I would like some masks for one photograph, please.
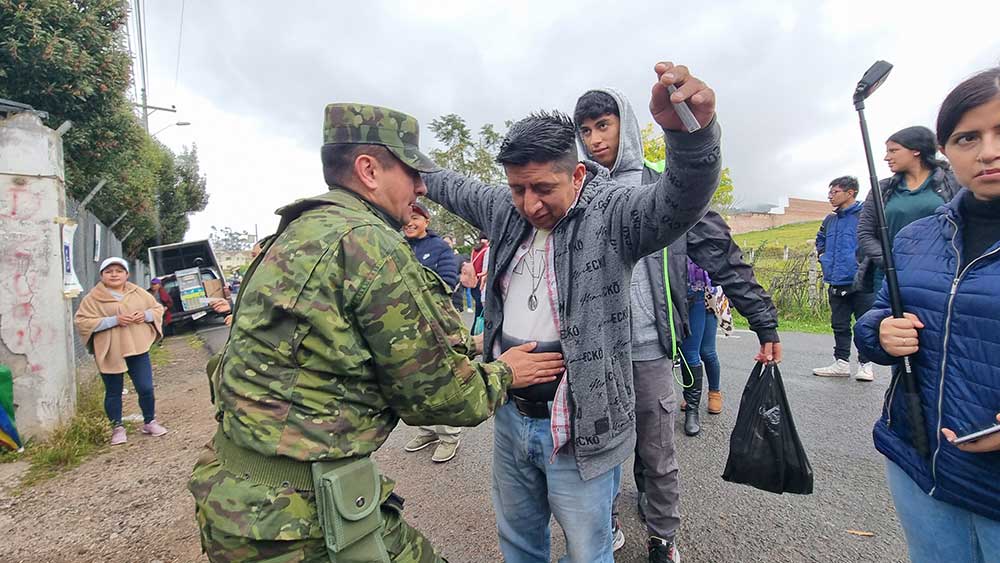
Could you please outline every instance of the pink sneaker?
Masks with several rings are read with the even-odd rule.
[[[157,437],[165,435],[168,431],[165,427],[160,424],[155,420],[154,420],[149,423],[142,426],[141,432],[144,434],[148,434]]]
[[[112,446],[123,444],[127,442],[127,437],[126,430],[124,426],[115,426],[113,430],[110,442]]]

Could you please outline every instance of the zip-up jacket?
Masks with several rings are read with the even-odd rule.
[[[831,286],[849,286],[853,284],[858,267],[857,254],[857,232],[859,216],[864,206],[859,202],[848,208],[836,210],[825,218],[817,234],[815,242],[816,248],[822,268],[824,281]]]
[[[911,446],[908,413],[899,380],[895,378],[887,392],[882,416],[874,426],[875,447],[905,471],[921,489],[934,498],[1000,521],[1000,452],[966,453],[947,442],[939,431],[945,426],[960,435],[993,424],[1000,409],[1000,345],[1000,242],[959,271],[962,244],[960,194],[933,215],[910,224],[898,233],[893,248],[904,310],[916,315],[926,327],[919,331],[919,350],[912,363],[919,380],[919,394],[926,427],[917,430],[927,434],[932,453],[930,459],[922,459]],[[855,343],[865,355],[882,365],[895,365],[899,359],[888,355],[879,343],[879,325],[890,313],[887,286],[883,286],[872,309],[855,325]]]
[[[876,217],[873,192],[869,191],[858,219],[857,234],[858,254],[860,262],[855,278],[855,289],[869,292],[874,291],[871,280],[874,269],[883,267],[883,258]],[[932,173],[929,187],[942,198],[945,203],[949,203],[962,188],[951,170],[938,167]],[[879,188],[886,204],[893,195],[896,187],[903,179],[902,173],[879,181]]]
[[[556,310],[570,403],[573,451],[582,480],[588,480],[609,471],[626,460],[635,448],[635,421],[629,322],[629,287],[633,267],[642,256],[658,251],[682,235],[705,213],[720,176],[720,128],[715,120],[696,133],[665,132],[668,159],[667,170],[656,184],[643,186],[612,181],[607,170],[593,161],[584,161],[587,173],[576,202],[552,230],[549,259],[555,270]],[[491,246],[488,268],[489,287],[485,304],[484,356],[491,360],[504,322],[503,292],[498,285],[499,276],[509,268],[519,248],[531,235],[533,227],[516,209],[508,186],[491,186],[449,171],[422,175],[428,190],[428,197],[489,235]]]
[[[439,275],[446,284],[453,290],[457,286],[460,266],[460,259],[451,247],[433,231],[428,230],[424,238],[416,239],[406,238],[407,242],[413,250],[418,261],[424,266],[429,268]]]

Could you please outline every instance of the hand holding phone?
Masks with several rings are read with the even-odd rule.
[[[955,432],[947,428],[942,428],[940,433],[953,445],[964,452],[975,453],[980,453],[1000,451],[1000,414],[997,414],[996,419],[997,424],[968,434],[960,437],[955,434]]]
[[[1000,432],[1000,424],[997,424],[990,427],[955,438],[952,443],[957,445],[975,441],[998,432]]]

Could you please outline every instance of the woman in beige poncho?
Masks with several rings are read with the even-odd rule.
[[[162,336],[162,324],[163,308],[147,291],[128,281],[128,263],[122,258],[110,257],[101,264],[101,281],[83,298],[75,317],[75,323],[81,338],[94,355],[105,386],[105,411],[113,426],[111,446],[127,442],[126,432],[122,422],[122,396],[124,372],[128,372],[137,392],[144,420],[142,433],[161,437],[168,431],[155,420],[155,401],[149,350],[152,344]]]

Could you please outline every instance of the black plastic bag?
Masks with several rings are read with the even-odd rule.
[[[813,491],[813,472],[796,431],[777,364],[769,363],[765,365],[758,362],[752,370],[743,393],[737,418],[730,440],[730,450],[723,476],[725,481],[746,484],[762,490],[780,494],[784,492],[810,495]]]

